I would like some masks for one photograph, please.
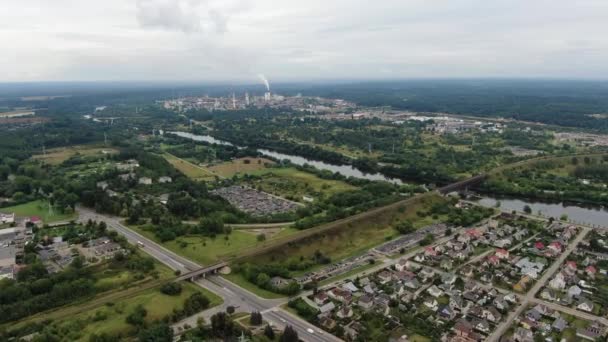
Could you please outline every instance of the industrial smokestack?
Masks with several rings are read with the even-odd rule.
[[[263,74],[258,74],[259,79],[263,82],[266,87],[268,93],[269,91],[270,93],[270,87],[269,82]]]

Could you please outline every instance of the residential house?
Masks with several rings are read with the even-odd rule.
[[[353,316],[353,311],[351,307],[346,305],[344,305],[338,310],[337,315],[340,319],[349,318]]]
[[[505,249],[499,248],[497,249],[496,250],[495,254],[499,259],[503,260],[504,259],[508,259],[509,257],[509,251]]]
[[[592,312],[594,308],[594,303],[588,300],[584,299],[582,300],[581,300],[577,306],[577,309],[588,312]]]
[[[576,337],[577,336],[590,341],[598,341],[601,337],[605,335],[605,328],[596,323],[594,323],[585,328],[581,328],[577,329],[576,333]]]
[[[443,291],[438,288],[437,286],[433,285],[427,289],[427,292],[432,296],[436,298],[437,298],[443,295]]]
[[[152,179],[148,177],[140,177],[138,183],[144,185],[151,185],[152,183]]]
[[[550,288],[558,290],[562,290],[564,289],[566,285],[565,278],[564,274],[562,272],[558,272],[552,280],[548,284]]]
[[[325,292],[321,291],[322,292],[318,292],[314,297],[314,301],[316,304],[320,306],[325,304],[329,299],[328,295]]]
[[[374,303],[373,297],[369,295],[364,295],[360,297],[357,303],[358,306],[365,310],[370,310]]]
[[[331,301],[319,307],[319,310],[321,314],[325,314],[330,312],[334,310],[335,308],[335,304]]]
[[[575,285],[572,285],[568,290],[568,296],[570,297],[577,298],[581,295],[582,291],[582,290],[579,286]]]

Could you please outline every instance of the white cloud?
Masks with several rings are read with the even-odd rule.
[[[256,82],[257,73],[264,73],[271,81],[326,78],[513,77],[602,77],[608,73],[608,41],[600,34],[608,30],[608,2],[601,0],[492,0],[387,0],[372,2],[365,0],[106,0],[102,2],[90,0],[4,0],[0,14],[0,81],[130,79],[239,80]]]

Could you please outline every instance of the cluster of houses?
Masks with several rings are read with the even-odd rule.
[[[415,256],[415,261],[447,270],[452,270],[453,267],[465,262],[472,256],[479,253],[492,246],[498,246],[500,247],[509,246],[515,241],[519,241],[528,236],[529,232],[527,229],[517,229],[506,224],[500,227],[498,220],[490,219],[481,226],[463,230],[460,234],[455,234],[449,241],[433,246],[429,246]]]
[[[345,283],[316,293],[307,299],[310,305],[318,309],[318,323],[324,330],[333,331],[339,325],[344,328],[344,338],[351,341],[356,339],[364,325],[360,320],[363,313],[372,311],[385,317],[388,322],[406,327],[408,322],[399,322],[396,312],[413,313],[423,319],[431,322],[438,327],[455,325],[452,329],[444,330],[444,337],[451,341],[482,341],[506,315],[507,311],[518,301],[514,294],[499,292],[495,289],[483,286],[474,281],[464,281],[452,273],[439,272],[406,259],[401,259],[391,268],[386,268],[369,276]]]
[[[606,327],[597,322],[583,321],[555,310],[553,310],[542,304],[538,304],[528,307],[516,320],[516,325],[510,334],[503,337],[500,341],[507,342],[533,342],[538,340],[549,341],[586,341],[601,341],[606,335]]]
[[[592,313],[605,311],[602,304],[594,302],[594,294],[598,288],[608,285],[608,271],[600,265],[608,258],[608,254],[596,251],[591,248],[591,241],[593,241],[596,248],[601,250],[605,247],[608,252],[608,245],[599,233],[593,231],[587,238],[580,243],[570,257],[558,271],[554,274],[552,278],[542,290],[539,295],[542,299],[570,307],[574,307],[579,310]]]
[[[510,250],[501,247],[474,265],[468,265],[459,270],[462,275],[468,277],[472,276],[486,283],[512,289],[517,292],[525,293],[549,265],[551,260],[562,254],[568,243],[577,233],[577,229],[572,226],[563,226],[559,224],[552,224],[536,234],[533,238],[517,247]],[[526,231],[526,235],[530,233]]]

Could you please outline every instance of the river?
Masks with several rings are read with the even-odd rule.
[[[344,176],[375,181],[385,181],[400,185],[404,183],[400,179],[387,177],[379,173],[366,173],[350,165],[338,165],[310,159],[299,156],[281,153],[265,149],[257,149],[256,151],[263,155],[279,160],[287,160],[293,164],[302,166],[306,164],[310,165],[318,169],[330,171],[334,173],[338,173]],[[217,139],[208,135],[197,135],[185,132],[168,132],[178,136],[196,141],[206,142],[211,144],[215,144],[231,146],[236,146],[229,142]],[[236,147],[243,148],[238,146]]]
[[[495,207],[497,201],[500,201],[500,209],[510,212],[514,210],[519,212],[523,212],[524,205],[528,205],[532,210],[532,214],[537,215],[540,213],[541,216],[559,218],[564,214],[568,216],[569,221],[576,223],[580,223],[592,226],[608,226],[608,208],[597,206],[585,206],[561,202],[555,203],[541,202],[521,199],[509,198],[497,198],[486,196],[482,196],[478,203],[484,206]]]

